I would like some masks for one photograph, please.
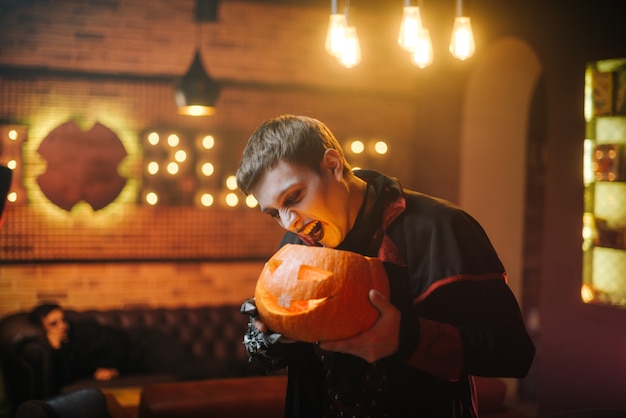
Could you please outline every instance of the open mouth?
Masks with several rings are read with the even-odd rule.
[[[298,235],[307,237],[315,242],[320,242],[324,235],[322,225],[320,221],[314,221],[309,223],[303,228],[298,232]]]

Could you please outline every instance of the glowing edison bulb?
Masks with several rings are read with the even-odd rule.
[[[347,24],[346,15],[334,13],[329,16],[329,23],[326,36],[325,47],[326,51],[331,55],[338,58],[341,56],[343,51]]]
[[[403,16],[398,37],[398,44],[404,49],[413,52],[417,46],[418,41],[419,31],[422,26],[420,11],[419,7],[413,6],[405,6],[403,9]]]
[[[14,170],[17,168],[17,161],[13,159],[12,159],[8,161],[6,165],[9,169]]]
[[[417,40],[417,44],[415,50],[411,54],[411,61],[420,68],[424,68],[433,63],[433,49],[431,40],[429,30],[425,28],[420,28],[419,35]]]
[[[346,28],[345,38],[343,50],[341,55],[338,59],[341,65],[347,68],[351,68],[359,64],[361,60],[361,52],[360,45],[357,33],[356,28],[352,26]]]
[[[449,49],[453,56],[461,60],[465,60],[473,55],[475,51],[475,46],[473,33],[470,18],[466,16],[456,16],[454,24]]]
[[[8,138],[11,140],[17,140],[18,136],[18,135],[17,131],[12,129],[8,133]]]
[[[7,201],[12,202],[10,203],[14,203],[17,201],[17,197],[18,197],[16,192],[14,191],[12,191],[8,193],[7,197]]]

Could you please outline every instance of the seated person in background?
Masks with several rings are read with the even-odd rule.
[[[64,386],[79,380],[92,378],[99,381],[107,381],[119,376],[126,363],[130,347],[130,339],[123,330],[108,326],[104,326],[93,319],[82,319],[68,322],[60,305],[53,303],[45,303],[34,308],[30,313],[30,319],[44,328],[49,343],[53,350],[53,381],[56,393]]]
[[[238,361],[230,362],[197,357],[177,339],[166,333],[154,328],[137,326],[125,329],[104,325],[91,318],[67,319],[60,305],[53,303],[44,303],[34,308],[29,314],[31,321],[45,329],[48,342],[53,351],[53,393],[59,393],[63,387],[81,380],[90,379],[103,382],[119,377],[128,377],[135,375],[157,374],[177,380],[193,380],[229,376],[236,372]]]

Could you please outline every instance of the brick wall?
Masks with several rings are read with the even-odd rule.
[[[29,202],[8,207],[6,223],[0,233],[0,257],[11,262],[0,265],[0,314],[32,307],[37,301],[54,299],[71,308],[107,308],[140,305],[158,306],[237,303],[250,296],[263,259],[272,254],[281,233],[275,223],[241,209],[198,212],[183,208],[149,215],[133,202],[124,203],[112,214],[53,210],[37,190],[35,176],[46,168],[37,156],[37,146],[53,128],[71,119],[86,127],[100,121],[119,134],[135,158],[141,133],[155,125],[215,133],[221,144],[219,159],[223,175],[233,173],[248,135],[265,119],[284,113],[305,114],[324,120],[341,141],[385,139],[391,144],[388,158],[352,160],[355,164],[371,167],[404,179],[405,185],[411,186],[412,139],[416,130],[414,89],[406,88],[415,82],[416,71],[395,43],[397,21],[380,14],[380,9],[354,8],[351,20],[359,25],[364,56],[362,64],[348,71],[322,50],[328,16],[328,4],[222,0],[218,22],[202,24],[200,31],[194,21],[194,0],[44,0],[33,2],[6,2],[0,5],[0,124],[20,124],[29,134],[24,150],[25,178],[14,179],[29,189]],[[177,115],[173,97],[173,80],[185,73],[198,44],[208,71],[223,87],[214,117],[194,118]],[[188,253],[180,252],[181,236]],[[130,261],[126,248],[134,249]]]
[[[199,32],[194,17],[195,0],[72,0],[62,1],[44,0],[34,2],[5,2],[0,10],[0,25],[2,32],[0,63],[23,66],[40,66],[111,73],[154,74],[183,74],[188,67],[196,47],[200,45],[204,59],[212,75],[219,79],[249,84],[256,83],[267,85],[303,85],[327,89],[352,90],[361,93],[369,91],[400,94],[407,94],[407,84],[418,79],[418,73],[395,43],[401,8],[383,8],[365,4],[351,7],[350,22],[358,27],[363,51],[363,64],[347,71],[323,50],[329,7],[328,2],[305,2],[224,0],[220,2],[218,21],[203,23]]]
[[[256,280],[263,266],[261,260],[240,262],[195,262],[73,263],[0,265],[0,318],[8,313],[30,308],[39,302],[54,300],[65,306],[80,310],[94,308],[102,309],[167,306],[171,307],[231,304],[238,304],[247,298],[253,296]]]

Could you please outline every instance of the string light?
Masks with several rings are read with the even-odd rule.
[[[410,52],[416,50],[419,33],[422,26],[421,16],[419,7],[413,6],[410,5],[410,0],[405,0],[405,5],[403,9],[403,14],[398,37],[398,43],[400,47]]]
[[[361,50],[356,27],[348,25],[349,0],[345,0],[344,14],[338,14],[337,0],[331,0],[331,10],[325,45],[326,51],[331,55],[337,58],[338,62],[346,68],[351,68],[359,64],[361,60]]]
[[[337,0],[331,0],[331,13],[329,17],[329,22],[326,39],[325,48],[330,55],[340,58],[344,47],[345,32],[347,27],[347,22],[345,14],[338,13],[337,8]]]
[[[473,55],[475,51],[475,46],[473,33],[471,25],[471,21],[469,17],[463,15],[462,0],[457,0],[457,15],[455,19],[449,49],[453,56],[461,60],[465,60]]]
[[[423,9],[422,0],[419,0],[419,6],[411,6],[411,0],[404,0],[403,13],[398,36],[398,43],[401,48],[409,52],[410,62],[423,69],[433,63],[433,48],[429,30],[423,24],[421,13]],[[331,8],[325,46],[327,52],[338,59],[339,63],[347,68],[351,68],[359,64],[361,60],[361,50],[355,26],[348,26],[349,0],[345,0],[345,9],[343,14],[338,13],[337,0],[331,0]],[[475,50],[474,38],[470,18],[463,14],[462,0],[457,0],[456,13],[449,49],[452,55],[461,60],[466,60],[474,54]]]
[[[343,51],[338,61],[346,68],[351,68],[359,64],[361,60],[361,52],[360,45],[356,29],[357,28],[353,26],[349,26],[346,28]]]

